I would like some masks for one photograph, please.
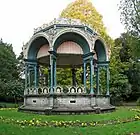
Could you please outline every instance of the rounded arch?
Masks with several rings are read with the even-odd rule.
[[[37,59],[37,54],[39,50],[42,46],[47,44],[48,45],[50,46],[50,42],[48,36],[44,33],[39,33],[35,35],[34,35],[30,40],[28,43],[26,54],[26,58],[28,59],[35,60]]]
[[[94,50],[96,53],[98,62],[99,61],[108,61],[107,49],[105,44],[103,40],[101,38],[97,38],[94,43]]]
[[[84,54],[89,53],[90,51],[90,46],[91,46],[89,41],[85,34],[84,35],[83,31],[75,29],[71,29],[73,28],[69,29],[68,29],[60,31],[56,36],[53,42],[53,50],[57,51],[57,49],[63,42],[70,41],[76,42],[82,49]]]

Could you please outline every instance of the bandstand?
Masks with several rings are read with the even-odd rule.
[[[23,46],[23,50],[25,65],[25,83],[24,100],[24,104],[18,110],[47,114],[68,114],[96,112],[106,111],[115,109],[115,107],[110,104],[109,81],[109,52],[106,45],[99,35],[91,28],[87,25],[82,23],[78,20],[62,18],[54,19],[51,23],[42,25],[42,26],[34,30],[34,34],[27,44]],[[57,84],[57,78],[61,76],[57,76],[57,72],[60,68],[67,68],[71,69],[72,78],[72,83],[64,87],[63,84]],[[100,69],[103,67],[106,72],[105,76],[105,80],[106,84],[105,93],[101,93],[100,86]],[[83,72],[81,84],[76,83],[76,69],[81,68]],[[47,69],[47,77],[43,77],[44,81],[43,84],[39,82],[42,78],[42,73],[41,70],[43,66]]]

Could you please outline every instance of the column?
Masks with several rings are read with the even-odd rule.
[[[99,76],[100,68],[101,67],[97,66],[97,70],[96,79],[96,83],[97,95],[100,95],[99,84]]]
[[[51,76],[50,67],[48,67],[48,88],[51,84]]]
[[[51,79],[49,80],[51,80],[50,85],[50,93],[53,94],[53,83],[54,79],[53,74],[53,58],[51,53],[50,57],[50,61],[51,73],[50,72],[51,77],[50,75]]]
[[[110,96],[108,95],[110,95],[109,88],[109,67],[107,65],[106,70],[106,87],[107,91],[106,95]]]
[[[27,91],[28,83],[28,66],[25,62],[25,86],[24,95],[28,94],[28,89]]]
[[[83,79],[85,91],[86,93],[86,61],[84,59],[84,75]]]
[[[30,66],[28,66],[28,84],[29,88],[31,88],[31,84],[30,73]]]
[[[93,58],[94,57],[90,58],[90,94],[94,95],[92,94],[94,94],[93,81],[93,66],[94,68],[93,63]]]
[[[37,66],[38,65],[34,64],[34,87],[36,90],[37,86]]]
[[[54,85],[55,87],[56,85],[56,59],[57,55],[55,51],[49,51],[50,55],[50,73],[51,71],[50,75],[51,79],[49,80],[51,80],[50,85],[50,90],[51,88],[50,93],[53,94]]]
[[[28,67],[26,63],[25,65],[25,90],[27,88],[28,84]]]
[[[54,76],[53,80],[54,78],[53,83],[54,81],[54,86],[55,88],[57,84],[55,83],[57,83],[56,79],[57,81],[56,76],[56,59],[54,59],[53,64],[54,74],[53,78]]]

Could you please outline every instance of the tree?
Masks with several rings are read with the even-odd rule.
[[[91,0],[76,0],[76,1],[68,5],[67,8],[62,11],[61,16],[61,17],[75,19],[79,19],[83,22],[90,25],[91,27],[97,31],[104,40],[109,48],[111,49],[110,69],[110,83],[111,95],[114,100],[115,101],[119,99],[120,100],[121,98],[124,99],[128,96],[131,91],[131,86],[129,83],[127,75],[124,74],[124,70],[128,70],[128,68],[127,64],[123,63],[121,63],[121,58],[122,60],[124,56],[126,53],[128,58],[124,58],[127,59],[129,59],[129,52],[127,55],[126,49],[122,50],[123,49],[122,44],[114,44],[114,42],[108,35],[104,26],[102,19],[102,17],[97,11],[90,1]],[[105,87],[105,83],[106,82],[102,81],[104,77],[104,73],[101,73],[100,79],[102,86],[103,90]],[[123,53],[123,57],[122,55],[120,60],[120,49]],[[117,41],[119,42],[119,40]]]
[[[91,0],[76,0],[76,1],[70,4],[66,7],[67,8],[63,10],[60,16],[64,18],[79,19],[84,23],[85,23],[89,25],[98,32],[105,41],[109,48],[113,43],[113,41],[106,32],[106,28],[104,26],[102,19],[102,17],[97,11],[90,1]]]
[[[128,33],[122,33],[120,37],[116,39],[115,40],[115,46],[120,48],[119,54],[121,62],[130,62],[131,61],[133,56],[132,51],[132,36]]]
[[[17,61],[16,56],[14,52],[13,51],[12,45],[10,44],[4,43],[1,39],[0,44],[0,96],[2,101],[2,99],[4,100],[8,100],[6,99],[10,98],[14,99],[15,97],[16,96],[10,93],[15,93],[17,96],[16,92],[19,93],[18,90],[20,90],[22,94],[23,90],[23,84],[22,84],[20,79],[19,77],[19,73],[17,65],[18,65],[18,59]]]
[[[132,90],[131,87],[131,83],[130,85],[129,80],[127,74],[126,74],[129,69],[130,63],[130,58],[129,47],[126,41],[127,34],[122,34],[120,37],[115,40],[115,44],[111,51],[110,67],[111,76],[110,79],[110,89],[112,100],[114,104],[118,104],[121,101],[123,101],[129,98],[131,94]]]
[[[132,35],[133,43],[133,51],[136,57],[140,57],[140,52],[139,54],[140,48],[140,0],[121,0],[120,3],[119,9],[121,13],[120,20],[121,18],[121,21],[124,25],[127,31]]]
[[[121,12],[121,20],[122,22],[125,26],[128,31],[129,29],[129,31],[134,33],[138,36],[140,36],[140,0],[121,0],[120,3],[120,8],[119,8]]]
[[[77,19],[82,20],[80,21],[91,26],[105,41],[109,49],[113,44],[113,41],[108,35],[106,32],[106,28],[104,26],[102,19],[102,17],[97,11],[90,1],[91,0],[76,0],[76,1],[69,4],[62,12],[60,16],[60,17],[64,18]],[[82,71],[81,69],[77,69],[77,79],[76,77],[78,85],[81,85],[82,83]],[[70,72],[67,74],[67,78],[70,78],[71,76],[71,70],[68,69],[67,71]],[[62,74],[62,72],[58,73],[61,74]]]
[[[114,56],[111,57],[111,60],[113,57],[118,61],[114,60],[116,61],[110,64],[116,65],[114,66],[118,68],[115,69],[115,68],[112,69],[120,72],[118,73],[126,77],[122,80],[126,80],[127,86],[130,86],[131,84],[131,90],[129,90],[129,88],[125,87],[127,88],[125,92],[124,88],[123,90],[126,94],[125,99],[130,100],[134,100],[138,98],[140,94],[140,88],[139,90],[140,84],[140,69],[139,71],[140,64],[138,61],[137,63],[136,57],[135,59],[132,49],[133,51],[133,45],[135,40],[133,36],[129,33],[123,33],[119,38],[115,39],[115,47],[113,51],[112,50]],[[121,81],[121,79],[117,79],[120,80],[117,82]],[[123,95],[120,97],[124,97]],[[117,63],[115,62],[119,62],[120,63]],[[121,93],[122,95],[122,92]]]

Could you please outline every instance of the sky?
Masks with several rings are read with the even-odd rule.
[[[4,42],[11,43],[13,46],[14,51],[16,54],[18,56],[22,50],[22,45],[29,41],[33,34],[34,28],[36,28],[40,26],[45,23],[49,23],[51,21],[55,18],[58,18],[62,10],[66,8],[67,5],[76,0],[0,0],[0,38],[2,38]],[[120,36],[120,34],[125,30],[120,22],[120,15],[118,9],[119,0],[91,0],[91,1],[97,10],[103,17],[103,21],[109,35],[114,39]]]

